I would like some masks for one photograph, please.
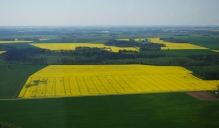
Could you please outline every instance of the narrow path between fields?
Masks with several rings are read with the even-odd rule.
[[[206,92],[202,92],[198,91],[200,92],[187,92],[187,94],[200,100],[219,100],[218,98],[214,97],[210,94]]]

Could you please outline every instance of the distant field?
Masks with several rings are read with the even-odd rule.
[[[1,54],[5,52],[7,51],[0,51],[0,55]]]
[[[25,43],[34,42],[32,41],[0,41],[0,44],[11,43],[22,43],[27,42]]]
[[[123,49],[127,50],[138,51],[136,48],[132,47],[119,47],[111,46],[107,46],[103,44],[86,43],[85,43],[31,43],[30,45],[45,49],[56,50],[75,50],[76,47],[91,47],[91,48],[93,47],[100,48],[110,51],[115,52],[119,52],[119,50],[125,50]]]
[[[213,50],[211,51],[218,52],[219,52],[219,50]]]
[[[166,42],[162,40],[159,39],[161,38],[148,38],[150,42],[155,43],[164,44],[167,46],[165,47],[161,47],[162,50],[166,50],[171,49],[169,50],[184,49],[208,49],[208,48],[203,47],[196,45],[195,45],[188,43],[178,43]]]
[[[205,49],[195,49],[197,50],[189,49],[182,49],[180,50],[162,50],[158,51],[155,53],[153,52],[155,51],[147,51],[147,53],[155,54],[164,54],[168,56],[184,57],[186,57],[190,55],[218,55],[218,54],[217,52]]]
[[[130,39],[128,38],[120,38],[115,40],[122,41],[130,41]]]
[[[85,39],[87,38],[83,39],[79,39],[77,38],[75,39],[55,39],[45,40],[41,40],[40,43],[61,43],[59,42],[66,43],[88,43],[103,44],[105,42],[107,42],[107,39]]]
[[[0,44],[2,45],[15,47],[19,49],[28,48],[38,48],[34,46],[29,44],[30,43],[3,43],[5,44]]]
[[[192,75],[190,71],[178,66],[159,66],[137,65],[76,65],[72,66],[62,65],[51,65],[37,72],[29,77],[19,95],[20,98],[46,97],[69,96],[78,96],[97,95],[120,94],[140,93],[163,92],[187,91],[208,90],[215,90],[219,80],[212,81],[208,81],[202,80]]]
[[[141,41],[146,41],[146,39],[144,38],[135,38],[134,40],[138,42]]]
[[[49,40],[51,39],[43,38],[38,39],[41,41]]]
[[[141,41],[145,41],[147,39],[143,38],[134,38],[134,41],[138,41],[137,42]],[[115,40],[122,41],[130,41],[130,39],[128,38],[120,38]]]
[[[191,36],[187,37],[181,37],[182,39],[190,41],[188,42],[191,43],[195,45],[198,45],[203,47],[207,47],[207,48],[219,50],[219,39],[217,39],[210,37],[196,36]]]

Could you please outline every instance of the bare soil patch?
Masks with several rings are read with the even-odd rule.
[[[187,92],[187,94],[196,98],[200,100],[219,100],[219,99],[214,97],[210,94],[206,92]]]

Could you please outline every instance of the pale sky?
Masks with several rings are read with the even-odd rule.
[[[219,25],[219,0],[0,0],[0,26],[85,26],[124,25],[144,26],[159,25]]]

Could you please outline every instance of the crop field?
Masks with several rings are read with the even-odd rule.
[[[213,50],[211,51],[218,52],[219,52],[219,50]]]
[[[17,97],[19,93],[29,76],[36,72],[37,71],[41,69],[46,66],[40,65],[29,65],[13,64],[9,64],[11,65],[11,69],[8,69],[7,66],[8,63],[4,62],[0,60],[0,99],[5,98],[7,99],[12,98],[17,98]]]
[[[146,41],[146,39],[144,38],[135,38],[134,40],[138,42],[141,41]]]
[[[7,51],[0,51],[0,55],[1,54],[5,52]]]
[[[202,101],[192,97],[182,92],[177,93],[159,93],[143,94],[123,95],[80,97],[51,98],[38,99],[30,100],[32,99],[18,100],[2,100],[0,103],[0,120],[4,122],[8,122],[24,128],[50,128],[48,127],[57,128],[112,128],[144,128],[148,126],[153,127],[162,127],[160,126],[171,128],[179,127],[193,128],[216,127],[219,125],[218,119],[219,117],[218,111],[219,103],[218,101]]]
[[[27,42],[25,43],[34,42],[32,41],[0,41],[0,45],[1,44],[14,43],[24,43]]]
[[[43,38],[38,39],[41,41],[49,40],[51,39]]]
[[[217,39],[210,37],[206,36],[208,37],[202,36],[190,36],[188,37],[181,37],[181,39],[187,40],[191,43],[195,45],[196,45],[212,49],[216,49],[219,50],[219,46],[218,39]]]
[[[182,67],[174,66],[160,66],[138,65],[77,65],[73,66],[65,65],[52,65],[40,70],[29,77],[19,94],[18,98],[31,98],[46,97],[79,96],[100,95],[123,94],[141,93],[162,92],[194,91],[201,90],[214,90],[218,88],[216,86],[219,82],[219,80],[209,81],[202,80],[196,77],[191,74],[192,72]]]
[[[145,41],[147,39],[143,38],[134,38],[134,41],[138,41],[137,42],[141,41]],[[130,41],[130,39],[128,38],[119,38],[121,39],[117,39],[115,40],[122,41]]]
[[[130,39],[128,38],[119,38],[121,39],[117,39],[115,40],[122,41],[130,41]]]
[[[2,100],[0,103],[0,120],[3,122],[7,122],[25,128],[100,128],[144,128],[148,126],[155,128],[156,127],[161,127],[174,128],[179,127],[194,128],[217,127],[219,126],[218,120],[219,116],[218,112],[219,102],[217,101],[201,101],[182,92],[176,93],[159,93],[143,94],[123,95],[101,96],[72,97],[58,98],[35,99],[15,100]]]
[[[75,50],[76,47],[87,47],[102,48],[102,49],[114,52],[119,52],[119,50],[125,50],[123,49],[127,50],[138,51],[139,48],[131,47],[123,47],[107,46],[103,45],[105,44],[101,44],[85,43],[31,43],[30,45],[45,49],[56,50]]]
[[[162,50],[165,50],[172,49],[170,50],[174,49],[172,50],[183,49],[210,49],[205,47],[204,47],[188,43],[178,43],[166,42],[162,40],[161,40],[158,38],[148,38],[150,42],[155,43],[164,44],[167,46],[165,47],[161,47]]]

